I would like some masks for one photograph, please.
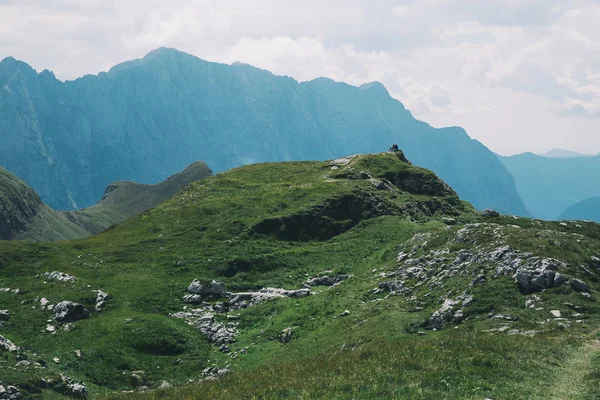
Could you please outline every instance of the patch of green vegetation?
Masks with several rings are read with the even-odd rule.
[[[597,224],[566,225],[509,217],[485,218],[440,185],[433,173],[410,165],[393,154],[357,156],[344,162],[298,162],[261,164],[242,167],[190,184],[167,201],[96,236],[77,241],[53,243],[0,242],[0,287],[19,288],[19,293],[0,291],[0,304],[12,314],[0,333],[22,348],[20,356],[39,363],[45,368],[15,368],[16,354],[0,353],[0,375],[4,384],[15,384],[30,398],[58,398],[57,392],[40,387],[40,379],[62,373],[87,384],[91,394],[115,399],[202,398],[544,398],[549,377],[563,376],[563,366],[579,354],[582,344],[600,324],[594,295],[598,287],[593,259],[600,245],[600,228]],[[520,292],[512,277],[489,279],[480,285],[471,285],[474,276],[453,275],[438,287],[407,279],[415,288],[408,296],[374,291],[382,281],[397,279],[397,253],[412,245],[418,257],[439,250],[452,257],[462,249],[474,251],[497,244],[546,257],[554,257],[569,264],[565,273],[585,280],[593,289],[589,299],[565,286],[544,291],[541,311],[524,306],[529,294]],[[225,282],[230,293],[270,288],[300,289],[311,276],[353,275],[335,287],[312,287],[313,294],[305,298],[280,298],[243,309],[215,315],[217,322],[235,324],[236,340],[224,354],[193,326],[171,314],[194,308],[181,300],[193,278],[205,283],[215,279]],[[475,300],[465,310],[466,321],[438,332],[427,328],[427,319],[440,307],[444,297],[456,297],[467,291]],[[52,322],[52,312],[40,306],[41,297],[54,304],[65,299],[81,303],[91,311],[90,316],[52,334],[45,330]],[[165,380],[177,387],[148,393],[119,394],[134,387],[130,373],[142,370],[151,389]],[[512,328],[523,331],[540,331],[532,337],[495,331],[504,322],[487,316],[493,312],[514,316]],[[205,368],[230,366],[232,373],[216,382],[198,382]],[[552,309],[561,310],[572,322],[565,331],[554,321],[542,325]],[[40,275],[48,271],[59,271],[76,276],[75,282],[48,282]],[[111,295],[102,311],[94,311],[96,289]],[[460,242],[453,239],[472,223],[487,229],[471,229],[472,235]],[[583,322],[575,323],[567,303],[579,307]],[[279,339],[285,328],[291,328],[291,341],[283,344]],[[437,195],[424,194],[423,187],[442,189]],[[205,299],[213,304],[220,299]]]

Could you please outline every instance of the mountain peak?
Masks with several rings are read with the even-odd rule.
[[[378,81],[371,81],[373,82],[366,83],[359,86],[359,89],[363,91],[371,91],[380,94],[384,94],[388,96],[389,96],[389,92],[388,91],[382,83]]]

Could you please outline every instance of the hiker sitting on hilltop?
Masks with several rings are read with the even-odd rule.
[[[397,144],[393,144],[389,150],[389,152],[395,152],[399,151],[399,148]]]

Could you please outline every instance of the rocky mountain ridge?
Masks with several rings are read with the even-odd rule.
[[[157,49],[143,58],[117,65],[107,73],[85,76],[74,81],[60,82],[49,70],[38,73],[25,63],[8,57],[0,63],[0,137],[6,149],[0,156],[0,164],[15,173],[36,190],[47,204],[58,210],[89,207],[101,196],[105,187],[119,178],[144,183],[159,182],[198,158],[204,160],[217,172],[255,162],[331,159],[349,154],[379,152],[398,142],[413,161],[435,171],[464,198],[479,208],[491,207],[511,214],[528,215],[517,192],[513,179],[496,157],[482,144],[470,138],[463,129],[456,127],[436,129],[416,119],[377,82],[356,87],[323,78],[300,82],[243,64],[227,65],[208,62],[173,49]]]

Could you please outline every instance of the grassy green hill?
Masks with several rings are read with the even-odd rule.
[[[104,195],[97,205],[80,210],[64,212],[65,217],[91,234],[97,234],[109,227],[124,221],[128,218],[139,214],[163,202],[192,182],[211,176],[212,172],[204,162],[198,161],[193,163],[180,172],[159,183],[153,185],[141,184],[129,181],[121,181],[113,183],[107,187]]]
[[[192,184],[162,204],[88,239],[50,244],[0,242],[0,289],[0,303],[11,315],[0,327],[0,335],[21,349],[3,352],[0,338],[0,382],[15,386],[28,398],[62,399],[63,393],[73,393],[73,383],[85,383],[90,397],[110,399],[353,398],[539,399],[595,398],[600,380],[600,360],[596,339],[599,323],[597,302],[600,226],[592,223],[556,223],[477,212],[431,172],[408,164],[400,154],[361,155],[327,162],[268,163],[241,167]],[[90,315],[74,322],[57,321],[48,307],[65,300],[82,304]],[[70,276],[44,274],[57,270]]]

